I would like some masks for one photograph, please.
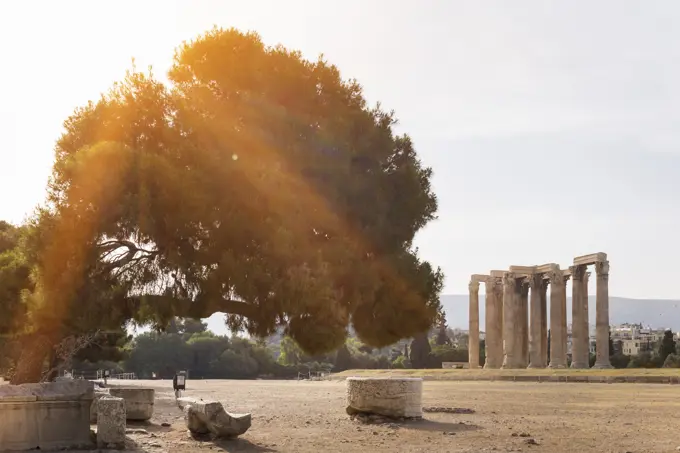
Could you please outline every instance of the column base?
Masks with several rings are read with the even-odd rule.
[[[595,363],[592,368],[595,369],[613,369],[614,367],[609,363]]]
[[[530,369],[540,369],[545,368],[545,365],[532,364],[530,363],[527,368]]]
[[[500,368],[503,369],[525,369],[527,368],[520,365],[504,365]]]
[[[590,368],[588,363],[582,363],[572,362],[571,367],[571,369],[588,369]]]
[[[548,366],[548,368],[553,369],[566,369],[568,365],[564,364],[550,363]]]

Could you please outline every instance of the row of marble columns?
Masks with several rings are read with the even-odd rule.
[[[597,278],[596,283],[596,357],[595,368],[610,368],[609,355],[609,305],[608,286],[609,264],[604,253],[593,255],[598,260],[590,262],[586,260],[590,255],[575,259],[575,265],[566,270],[561,270],[557,264],[529,267],[514,266],[508,271],[493,271],[488,275],[473,274],[469,287],[470,292],[469,307],[469,368],[479,368],[479,285],[484,282],[486,291],[485,354],[485,368],[567,368],[567,281],[572,278],[572,368],[588,368],[590,353],[588,310],[588,283],[590,273],[586,271],[589,264],[594,264]],[[550,288],[550,352],[548,356],[548,325],[547,312],[548,288]]]

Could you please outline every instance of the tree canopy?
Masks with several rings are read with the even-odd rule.
[[[335,349],[344,343],[349,323],[365,344],[381,347],[428,330],[437,315],[443,274],[419,256],[413,245],[414,234],[435,217],[437,201],[430,184],[432,171],[421,164],[410,137],[394,133],[395,114],[368,105],[356,80],[343,80],[338,69],[322,59],[307,62],[299,52],[265,45],[257,34],[215,29],[178,48],[165,85],[149,74],[133,70],[100,99],[77,109],[65,122],[65,131],[57,143],[47,203],[34,220],[37,236],[29,296],[22,298],[33,330],[54,337],[63,332],[64,320],[78,320],[72,329],[102,325],[114,330],[130,320],[165,328],[175,317],[201,319],[222,311],[230,329],[264,337],[280,327],[310,355]]]

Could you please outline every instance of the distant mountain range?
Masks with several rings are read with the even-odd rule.
[[[610,296],[609,305],[610,325],[626,323],[638,323],[655,328],[669,328],[675,331],[680,331],[680,300],[636,299]],[[469,295],[441,295],[441,301],[446,313],[447,320],[449,327],[467,330],[469,319]],[[589,321],[592,330],[595,322],[595,295],[589,295]],[[480,330],[484,331],[485,315],[485,296],[481,293],[479,297],[480,315]],[[571,324],[571,297],[567,301],[567,322]]]

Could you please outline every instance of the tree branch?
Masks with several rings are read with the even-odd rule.
[[[151,306],[172,303],[173,315],[180,317],[186,317],[198,319],[206,318],[218,312],[252,318],[258,314],[255,306],[246,302],[231,299],[221,298],[203,298],[199,301],[193,301],[189,299],[172,298],[167,296],[157,295],[146,295],[132,298],[130,299],[137,303],[139,309],[142,303]]]

